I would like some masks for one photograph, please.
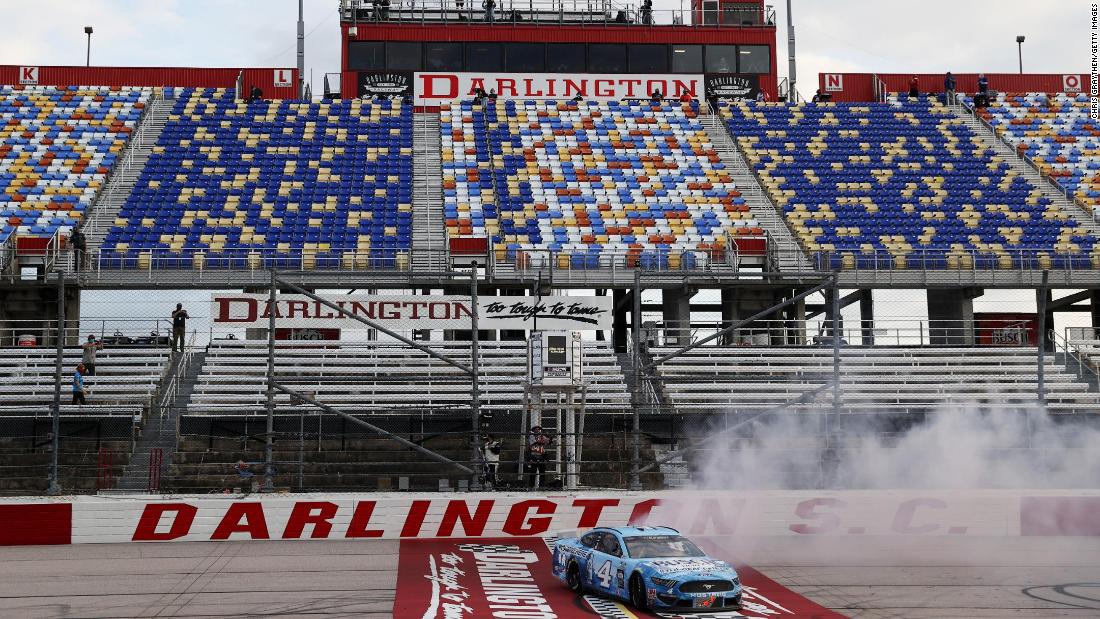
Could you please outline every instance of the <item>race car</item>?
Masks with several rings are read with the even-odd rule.
[[[727,562],[711,558],[697,546],[674,529],[666,527],[599,527],[579,537],[558,540],[554,545],[553,573],[575,592],[591,591],[628,601],[640,610],[694,609],[699,610],[737,610],[741,608],[742,587],[735,569]]]

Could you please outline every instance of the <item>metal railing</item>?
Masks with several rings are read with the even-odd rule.
[[[340,8],[342,20],[354,26],[376,23],[434,23],[469,24],[546,25],[579,24],[614,26],[630,25],[648,27],[671,26],[735,28],[775,27],[776,13],[771,4],[761,8],[728,6],[723,10],[655,9],[607,0],[497,0],[487,5],[485,0],[440,0],[436,1],[410,0],[341,0]]]
[[[137,131],[131,135],[121,158],[108,173],[100,190],[93,201],[93,206],[82,226],[86,236],[90,233],[99,238],[103,229],[110,224],[104,225],[103,220],[107,215],[104,208],[106,203],[119,196],[121,192],[122,180],[134,167],[134,161],[137,151],[148,149],[156,144],[148,138],[152,130],[149,121],[158,100],[164,99],[164,89],[152,87],[150,96],[137,124]],[[129,189],[125,190],[123,197],[129,194]]]
[[[1025,321],[984,327],[972,320],[937,320],[915,316],[882,318],[865,321],[854,319],[841,319],[838,329],[843,346],[916,347],[924,346],[939,347],[946,341],[993,347],[1033,347],[1037,345]],[[820,314],[811,318],[797,319],[764,319],[755,321],[749,326],[735,330],[708,345],[714,347],[779,347],[802,346],[813,347],[832,346],[832,330],[828,316]],[[705,338],[721,331],[732,324],[731,320],[699,320],[685,321],[664,320],[644,322],[642,336],[647,347],[681,346]]]

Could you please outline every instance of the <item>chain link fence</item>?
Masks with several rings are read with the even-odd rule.
[[[1086,449],[1063,436],[1062,427],[1093,427],[1100,400],[1096,358],[1100,344],[1087,313],[1043,311],[1070,307],[1053,296],[1027,291],[905,290],[839,290],[828,280],[815,290],[744,289],[695,291],[686,320],[669,291],[642,289],[636,309],[621,301],[613,330],[585,332],[578,343],[576,384],[541,391],[530,386],[528,330],[495,329],[442,317],[426,323],[389,320],[377,304],[334,327],[315,317],[339,317],[352,300],[374,291],[306,290],[276,279],[274,332],[264,310],[273,293],[270,286],[243,293],[157,290],[142,292],[70,291],[53,316],[13,316],[1,323],[0,492],[222,492],[352,490],[426,490],[714,487],[826,487],[871,485],[850,469],[870,450],[902,457],[920,432],[967,434],[976,428],[941,427],[943,418],[982,419],[1013,431],[978,439],[978,448],[1025,455],[1037,471],[1057,468]],[[473,307],[485,284],[473,282],[406,294],[403,302]],[[85,404],[73,398],[76,368],[87,359],[90,341],[93,360],[82,374]],[[173,311],[179,303],[189,316],[173,353]],[[257,313],[243,321],[226,299],[235,299]],[[538,457],[531,455],[535,424],[543,427]],[[1100,473],[1087,462],[1081,467],[1094,481]]]

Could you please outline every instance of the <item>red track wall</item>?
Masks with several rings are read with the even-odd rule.
[[[873,74],[863,73],[820,73],[817,88],[832,95],[835,101],[857,102],[874,101]],[[1062,92],[1066,90],[1063,84],[1064,74],[1002,74],[986,73],[991,91],[1016,93],[1031,92]],[[877,78],[885,81],[887,92],[906,92],[913,74],[877,74]],[[942,92],[944,74],[917,73],[921,92]],[[959,93],[972,93],[976,91],[978,74],[974,73],[955,74]],[[841,77],[843,89],[830,91],[825,87],[828,77],[837,75]],[[1082,92],[1088,92],[1089,76],[1085,74],[1067,74],[1078,77]],[[808,97],[813,93],[803,92],[804,96]]]
[[[296,82],[298,73],[296,69],[260,68],[195,68],[173,67],[90,67],[68,66],[38,66],[38,84],[55,86],[88,85],[117,87],[128,86],[155,86],[230,88],[235,86],[238,74],[243,71],[245,89],[255,84],[261,87],[266,98],[291,99],[297,98]],[[13,65],[0,65],[0,84],[20,85],[21,66]],[[292,71],[291,87],[274,87],[275,70]]]

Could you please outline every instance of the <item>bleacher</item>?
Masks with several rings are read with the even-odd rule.
[[[233,89],[181,89],[168,121],[133,191],[104,239],[100,261],[101,268],[255,269],[392,268],[407,264],[412,212],[412,107],[395,102],[368,102],[357,100],[309,102],[288,101],[236,102]]]
[[[970,405],[997,408],[1038,408],[1036,352],[1034,348],[970,347],[966,348],[844,347],[841,352],[841,400],[843,412],[858,414],[919,413]],[[658,366],[658,374],[668,403],[681,413],[726,411],[737,412],[757,412],[781,405],[833,381],[833,352],[831,347],[700,347]],[[1090,391],[1088,384],[1056,363],[1054,355],[1047,354],[1044,369],[1047,392],[1047,410],[1052,413],[1100,413],[1100,394]],[[811,401],[789,407],[793,410],[826,409],[833,404],[830,386]],[[651,350],[656,357],[675,349],[662,347]]]
[[[62,371],[61,415],[74,417],[117,416],[139,417],[149,406],[168,368],[170,357],[168,348],[108,347],[97,352],[96,375],[84,377],[88,392],[87,405],[71,405],[71,383],[74,370],[81,361],[82,349],[68,346],[64,353]],[[0,347],[0,415],[29,416],[49,418],[54,394],[56,350],[48,347]]]
[[[977,113],[992,125],[997,133],[1034,162],[1042,173],[1048,175],[1066,190],[1071,198],[1078,200],[1094,210],[1100,203],[1100,121],[1090,118],[1090,98],[1085,94],[1065,94],[1028,93],[1024,94],[1007,94]],[[968,98],[967,103],[972,106],[974,101]]]
[[[937,100],[922,98],[884,103],[771,104],[737,103],[721,109],[731,130],[773,201],[780,207],[805,249],[818,257],[820,268],[936,269],[997,268],[1090,268],[1100,265],[1100,254],[1094,253],[1095,238],[1069,214],[1052,203]]]
[[[0,245],[12,237],[52,237],[59,232],[65,235],[80,223],[124,148],[127,140],[140,119],[150,95],[149,89],[132,88],[113,90],[105,87],[77,86],[58,88],[47,86],[0,86]]]
[[[470,376],[456,367],[403,345],[338,343],[278,343],[275,368],[277,380],[289,388],[311,395],[325,404],[353,413],[466,414],[472,401]],[[217,339],[209,347],[188,407],[187,415],[263,415],[267,364],[267,343]],[[482,410],[513,411],[522,409],[523,385],[526,375],[526,343],[484,342],[480,343],[481,401]],[[587,343],[584,350],[585,380],[588,384],[586,403],[589,412],[622,412],[630,405],[623,375],[613,352],[607,345]],[[433,350],[467,364],[471,349],[467,342],[432,343]],[[293,405],[289,396],[279,392],[275,399],[280,413],[317,412],[311,405]]]
[[[567,102],[498,100],[481,103],[467,101],[441,109],[445,223],[453,248],[483,238],[496,259],[536,268],[553,260],[556,267],[570,269],[603,268],[614,264],[654,269],[692,269],[725,260],[732,236],[754,238],[743,246],[762,252],[763,234],[697,118],[698,103],[602,102]]]

